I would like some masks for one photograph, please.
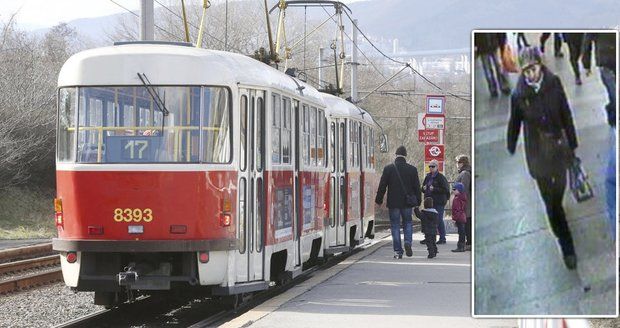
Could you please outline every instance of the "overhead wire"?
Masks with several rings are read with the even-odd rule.
[[[172,10],[158,0],[153,0],[173,15],[182,20],[183,20],[182,16]],[[211,38],[219,42],[226,47],[227,45],[228,44],[224,41],[218,38],[206,31],[202,32],[204,33]],[[200,31],[200,28],[194,24],[190,22],[188,22],[189,25],[198,31]],[[234,50],[239,53],[243,53],[244,52],[239,49],[234,47],[228,46]]]
[[[114,0],[108,0],[110,1],[134,16],[139,17],[139,15],[122,5],[117,2]],[[161,27],[156,24],[153,25],[161,31],[167,34],[173,38],[177,38],[177,36],[172,33]]]
[[[378,69],[374,62],[370,60],[363,50],[358,46],[357,42],[352,39],[346,31],[343,31],[345,36],[351,41],[356,48],[362,55],[384,79],[386,77],[381,70]],[[331,16],[332,21],[338,25],[338,22]],[[329,17],[329,12],[323,7],[322,8]]]
[[[395,59],[387,55],[374,44],[359,27],[354,21],[352,17],[350,16],[348,12],[344,11],[347,16],[351,22],[351,23],[360,33],[369,44],[384,57],[392,62],[404,65],[412,70],[412,72],[419,76],[428,83],[445,94],[461,100],[471,102],[471,100],[453,93],[447,90],[445,90],[429,79],[414,68],[408,63]]]

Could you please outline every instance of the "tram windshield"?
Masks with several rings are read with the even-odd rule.
[[[229,92],[225,87],[176,86],[153,86],[169,113],[164,115],[144,86],[126,86],[124,87],[83,87],[61,88],[59,92],[59,105],[57,146],[57,158],[59,162],[98,163],[229,163],[231,154],[231,122]]]

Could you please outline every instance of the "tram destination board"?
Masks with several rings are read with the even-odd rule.
[[[110,136],[107,141],[106,162],[155,162],[161,138],[156,137],[136,136]]]

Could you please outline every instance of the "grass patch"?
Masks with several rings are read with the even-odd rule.
[[[20,239],[43,238],[51,238],[57,234],[54,222],[53,207],[53,203],[54,191],[23,187],[12,187],[6,190],[0,191],[0,239]]]

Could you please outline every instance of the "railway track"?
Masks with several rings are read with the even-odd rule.
[[[330,257],[327,261],[322,264],[311,267],[295,278],[281,285],[273,287],[267,290],[253,294],[242,301],[235,308],[223,308],[221,300],[195,293],[191,296],[186,296],[184,300],[172,300],[166,297],[150,296],[144,297],[132,303],[124,304],[116,308],[96,312],[61,324],[55,327],[90,327],[131,326],[148,327],[152,326],[163,327],[175,327],[184,326],[194,328],[198,328],[218,326],[266,301],[282,293],[300,283],[310,278],[318,271],[328,269],[369,246],[370,244],[356,249],[350,252]]]
[[[0,294],[5,294],[27,289],[38,286],[60,281],[62,278],[62,273],[59,266],[60,262],[60,255],[50,255],[52,251],[51,243],[15,248],[0,251]],[[2,277],[11,274],[11,277],[4,279]]]

